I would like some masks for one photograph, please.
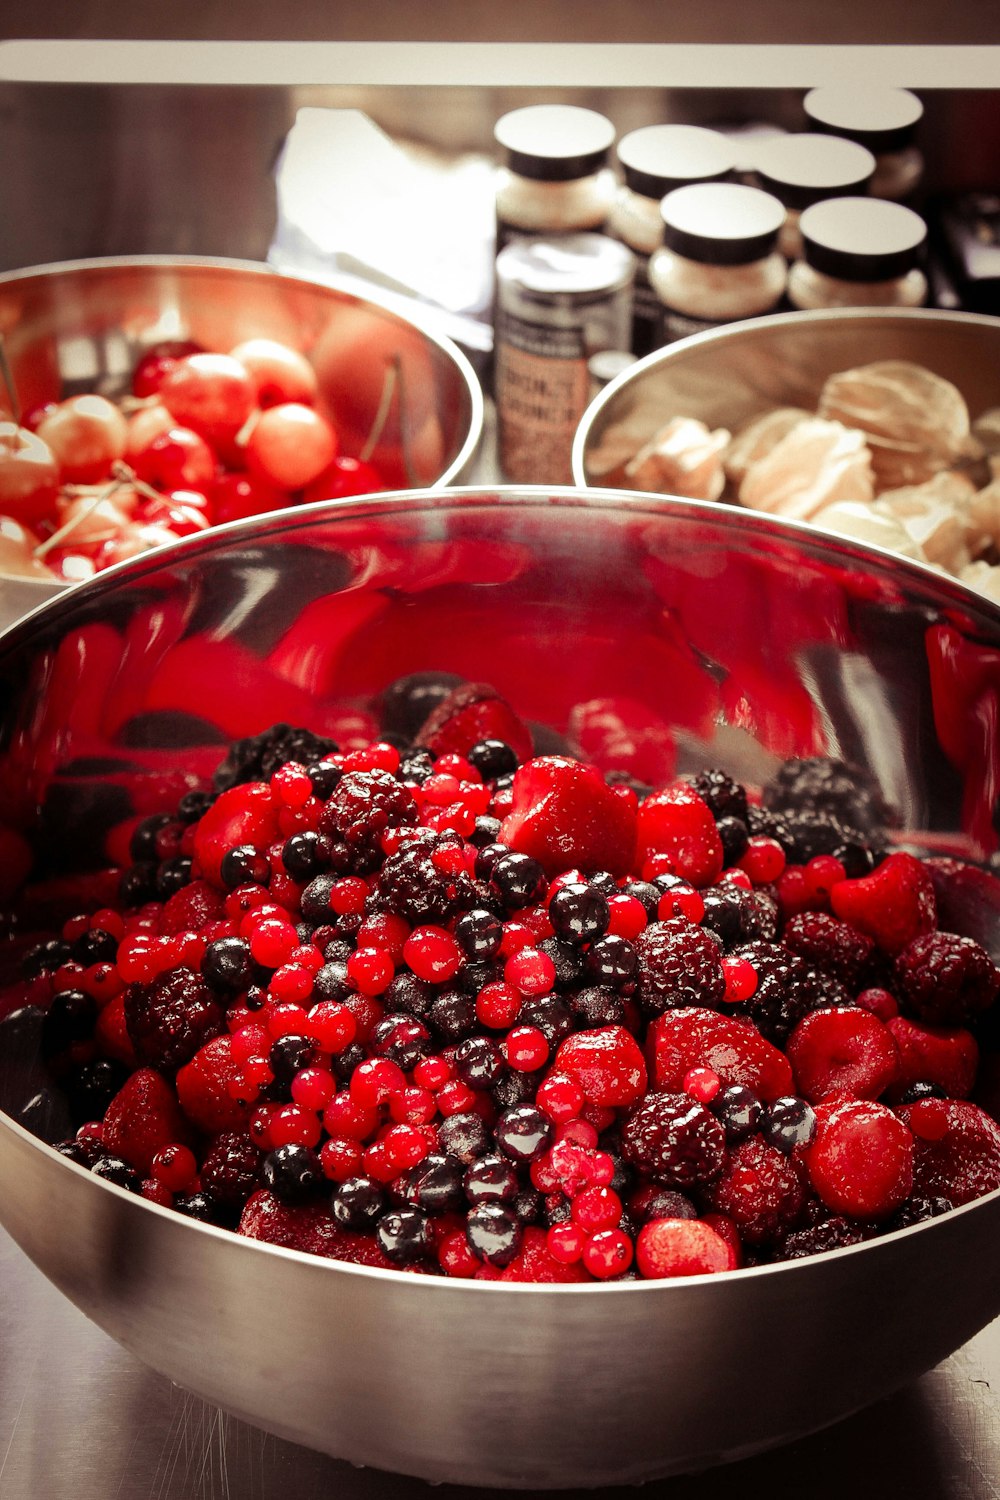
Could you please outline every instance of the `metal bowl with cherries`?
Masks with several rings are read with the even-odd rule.
[[[277,721],[310,723],[345,706],[362,713],[400,675],[430,670],[491,683],[525,719],[562,733],[580,705],[622,696],[672,734],[680,771],[713,764],[760,785],[786,756],[833,754],[871,769],[909,846],[985,862],[995,847],[1000,611],[930,571],[797,526],[729,508],[623,492],[452,488],[319,505],[228,526],[110,570],[49,603],[0,638],[0,793],[8,931],[22,934],[47,901],[54,904],[103,861],[102,832],[131,813],[175,805],[183,768],[221,759],[228,743]],[[170,1379],[272,1432],[356,1463],[457,1484],[536,1489],[627,1484],[733,1460],[829,1425],[929,1370],[1000,1314],[1000,1282],[990,1272],[1000,1234],[1000,1191],[909,1229],[799,1261],[674,1280],[551,1286],[457,1280],[340,1263],[254,1241],[162,1208],[86,1172],[20,1123],[40,1116],[38,1070],[29,1057],[7,1054],[0,1070],[0,1222],[51,1281],[116,1340]]]
[[[345,285],[322,285],[279,273],[264,264],[204,258],[139,257],[128,259],[97,259],[41,266],[0,275],[0,337],[21,413],[73,396],[96,393],[114,400],[130,391],[132,374],[140,360],[157,345],[188,342],[224,354],[249,339],[270,339],[306,356],[318,376],[319,404],[332,415],[343,454],[368,459],[391,489],[446,485],[466,475],[480,443],[484,401],[476,374],[459,347],[373,294],[362,296]],[[66,587],[57,577],[27,577],[4,572],[0,563],[0,626],[8,623]],[[11,392],[0,380],[0,423],[11,419]]]

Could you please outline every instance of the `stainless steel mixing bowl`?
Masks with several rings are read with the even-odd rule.
[[[483,395],[475,371],[455,344],[381,302],[376,292],[365,298],[337,285],[322,285],[280,274],[263,264],[202,258],[95,259],[43,266],[0,275],[0,332],[22,410],[91,390],[113,397],[128,390],[132,370],[145,351],[162,340],[190,339],[224,353],[250,337],[272,338],[308,355],[318,374],[321,395],[335,415],[343,452],[357,457],[378,420],[383,424],[369,456],[391,489],[447,484],[465,476],[480,443],[483,423]],[[58,582],[0,575],[0,627],[66,587]],[[10,415],[10,396],[0,380],[0,419]]]
[[[929,571],[745,511],[612,492],[453,489],[316,507],[219,529],[69,591],[0,638],[0,807],[10,835],[35,847],[42,874],[79,876],[100,859],[100,827],[109,820],[177,801],[178,775],[189,762],[213,764],[228,739],[284,717],[328,722],[343,701],[359,710],[399,673],[432,668],[490,681],[528,717],[563,729],[578,704],[624,697],[675,730],[679,765],[711,762],[759,778],[783,755],[827,751],[869,764],[915,843],[983,856],[995,847],[1000,611]],[[44,1274],[115,1339],[170,1378],[273,1432],[352,1461],[446,1482],[534,1489],[625,1484],[732,1460],[830,1424],[931,1368],[1000,1313],[1000,1283],[993,1272],[1000,1229],[1000,1191],[934,1221],[858,1246],[788,1264],[671,1281],[562,1287],[463,1282],[321,1261],[184,1219],[91,1176],[6,1116],[0,1116],[0,1220]],[[38,1083],[7,1061],[7,1109]],[[32,906],[17,895],[7,902],[30,926]]]
[[[814,411],[821,388],[829,375],[877,360],[907,360],[921,364],[959,387],[974,418],[1000,404],[1000,319],[984,315],[929,309],[848,309],[782,313],[731,324],[678,341],[643,358],[618,375],[591,403],[575,434],[572,458],[573,482],[600,486],[610,482],[611,460],[631,457],[673,416],[688,416],[734,432],[754,417],[778,406],[800,406]]]

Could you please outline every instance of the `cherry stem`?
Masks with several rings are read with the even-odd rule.
[[[74,515],[61,527],[33,550],[33,556],[37,559],[42,559],[69,535],[87,518],[91,515],[104,500],[109,499],[128,482],[122,478],[115,478],[107,484],[96,488],[92,494],[89,502],[82,504]]]
[[[411,487],[417,487],[419,482],[412,465],[407,440],[407,419],[408,406],[401,359],[397,353],[394,358],[400,389],[400,430],[402,454],[407,481]]]
[[[359,454],[360,461],[367,462],[373,454],[387,422],[397,381],[401,373],[398,355],[394,355],[392,361],[386,368],[378,407],[371,428]]]
[[[129,484],[135,489],[137,493],[148,499],[159,501],[164,498],[161,493],[138,477],[134,469],[122,460],[116,460],[112,466],[112,472],[116,480],[123,484]]]
[[[0,374],[11,405],[11,415],[16,425],[20,426],[21,409],[12,369],[7,355],[4,337],[0,333]]]

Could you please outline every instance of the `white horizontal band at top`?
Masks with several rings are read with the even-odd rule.
[[[543,43],[46,40],[21,39],[0,42],[0,82],[80,84],[303,86],[365,85],[576,88],[687,87],[722,88],[802,88],[850,82],[927,89],[1000,89],[1000,46],[879,45],[864,46],[589,43]]]

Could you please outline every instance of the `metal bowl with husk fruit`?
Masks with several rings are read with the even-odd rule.
[[[0,830],[6,981],[0,1022],[0,1222],[61,1292],[127,1349],[183,1386],[268,1431],[356,1463],[434,1481],[531,1490],[618,1485],[700,1470],[818,1431],[901,1387],[969,1341],[1000,1313],[1000,1285],[989,1272],[1000,1230],[996,1011],[923,1028],[925,1066],[974,1099],[847,1100],[893,1150],[864,1152],[850,1169],[881,1195],[842,1203],[809,1155],[807,1190],[794,1161],[806,1073],[781,1118],[782,1146],[752,1142],[781,1188],[776,1217],[750,1229],[737,1178],[723,1210],[621,1172],[636,1260],[580,1262],[566,1249],[565,1171],[587,1157],[588,1126],[612,1165],[646,1066],[662,1081],[660,1044],[676,1028],[736,1027],[734,992],[714,1010],[630,988],[625,949],[679,932],[708,984],[724,969],[704,916],[755,892],[749,921],[849,899],[855,925],[877,911],[865,1005],[868,1035],[890,1030],[899,916],[998,957],[996,850],[1000,612],[967,589],[908,562],[806,528],[726,507],[618,491],[431,489],[296,508],[211,531],[127,562],[57,597],[0,639]],[[576,1003],[548,1106],[575,1127],[505,1246],[487,1243],[455,1162],[443,1161],[452,1217],[421,1228],[419,1260],[408,1179],[375,1231],[344,1235],[344,1162],[367,1164],[416,1143],[407,1108],[465,1155],[451,1119],[480,1132],[498,1126],[512,1071],[450,1074],[471,998],[453,979],[463,971],[451,902],[468,876],[488,909],[461,930],[475,946],[502,926],[506,965],[550,1019]],[[619,913],[584,1001],[573,969],[537,993],[546,908],[531,861],[579,861],[585,903]],[[345,1001],[320,1014],[378,1028],[388,960],[438,1062],[394,1063],[404,1122],[380,1096],[391,1058],[350,1055],[348,1037],[318,1032],[330,1057],[287,1028],[313,1024],[311,983]],[[328,1101],[335,1055],[338,1145],[318,1144],[335,1175],[300,1177],[296,1141],[257,1148],[248,1085]],[[775,803],[790,769],[853,795],[827,853],[791,842]],[[921,1119],[923,1148],[975,1122],[955,1203],[903,1181],[902,1120]],[[741,1146],[709,1119],[725,1049],[669,1075],[727,1173]],[[704,811],[737,781],[772,834],[761,834],[751,861],[722,841],[723,809]],[[648,805],[660,833],[648,835],[639,887],[661,879],[655,919],[612,870],[631,870]],[[249,1069],[261,1012],[274,1046],[255,1078],[217,1074],[238,1030]],[[613,1094],[597,1094],[586,1059],[594,1032],[614,1040]],[[724,1260],[665,1263],[664,1244],[696,1235]],[[463,981],[506,1008],[510,987],[472,964]],[[251,1099],[272,1132],[292,1107],[281,1092]],[[166,1118],[206,1178],[178,1175]],[[254,970],[228,966],[233,923],[256,955]],[[482,1008],[504,1046],[520,1046],[510,1012]],[[220,1145],[214,1111],[236,1109],[239,1141]],[[225,1023],[197,975],[230,985]],[[126,1044],[148,1046],[160,1067],[132,1065]],[[765,1052],[780,1074],[765,1091],[789,1088],[788,1059]],[[818,826],[801,812],[793,839],[815,839]]]
[[[81,261],[32,268],[0,275],[0,622],[8,623],[47,598],[115,563],[208,527],[301,503],[385,490],[452,483],[468,469],[482,435],[483,403],[478,379],[458,347],[378,301],[341,288],[298,280],[260,264],[210,259],[141,257]]]

